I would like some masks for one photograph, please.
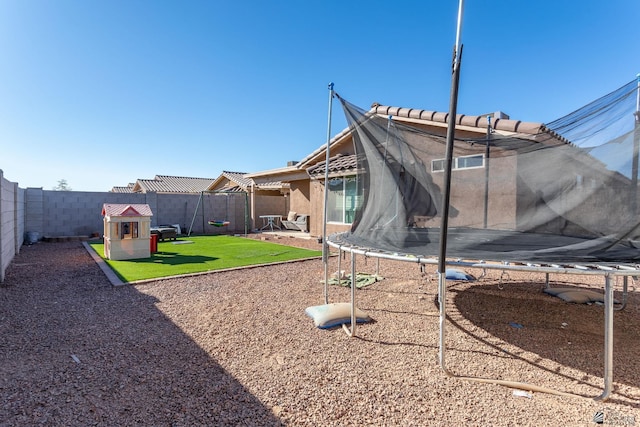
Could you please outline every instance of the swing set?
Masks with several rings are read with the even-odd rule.
[[[192,219],[188,232],[188,236],[191,236],[198,212],[201,210],[202,220],[202,230],[206,235],[206,224],[217,228],[221,228],[230,226],[235,218],[230,217],[230,197],[236,197],[244,194],[244,234],[247,235],[248,231],[248,196],[246,192],[230,191],[201,191]],[[216,197],[221,195],[225,195],[225,210],[223,215],[220,215],[216,219],[216,214],[221,214],[220,209],[216,210],[215,198],[213,205],[210,204],[214,218],[215,219],[206,220],[205,209],[205,194],[208,197]],[[225,219],[217,219],[221,216]],[[232,212],[236,212],[234,208]]]

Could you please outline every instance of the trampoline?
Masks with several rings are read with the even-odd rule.
[[[325,272],[325,303],[328,303],[327,276],[328,246],[351,254],[351,272],[355,278],[356,255],[439,266],[440,340],[440,361],[442,369],[451,376],[446,366],[446,285],[442,275],[444,265],[494,270],[539,272],[549,274],[593,275],[602,277],[604,285],[604,388],[598,399],[607,400],[612,390],[613,376],[613,319],[615,309],[625,308],[629,278],[640,278],[640,226],[638,180],[640,144],[640,77],[566,116],[548,124],[525,123],[506,118],[457,116],[450,118],[446,136],[433,118],[442,113],[405,109],[388,110],[376,104],[367,112],[351,104],[330,89],[331,95],[340,101],[347,119],[357,161],[357,188],[353,202],[357,207],[350,231],[326,236],[326,218],[323,231]],[[623,303],[614,308],[614,282],[623,277]],[[355,336],[355,286],[351,286],[352,320],[349,327],[342,325],[350,336]],[[486,132],[477,132],[483,119],[487,121]]]

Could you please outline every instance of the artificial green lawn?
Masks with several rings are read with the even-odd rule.
[[[321,252],[252,239],[233,236],[219,235],[217,236],[195,236],[178,238],[177,242],[194,242],[190,243],[175,244],[171,241],[158,242],[158,252],[147,258],[122,261],[104,260],[123,281],[127,282],[230,268],[279,262],[321,256]],[[104,259],[104,244],[100,241],[88,242],[94,250]]]

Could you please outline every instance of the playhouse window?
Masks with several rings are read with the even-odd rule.
[[[138,222],[121,222],[120,237],[122,239],[127,239],[138,238]]]

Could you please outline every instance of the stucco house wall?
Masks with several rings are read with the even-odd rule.
[[[262,215],[279,215],[283,217],[286,217],[288,213],[289,201],[278,191],[261,191],[254,194],[254,229],[259,229],[264,226],[263,219],[259,217]]]
[[[309,226],[311,227],[312,222],[318,216],[317,213],[312,211],[310,196],[311,193],[309,180],[298,180],[290,182],[290,191],[288,195],[289,201],[287,212],[292,211],[298,214],[304,214],[309,215],[307,220],[310,221]]]

